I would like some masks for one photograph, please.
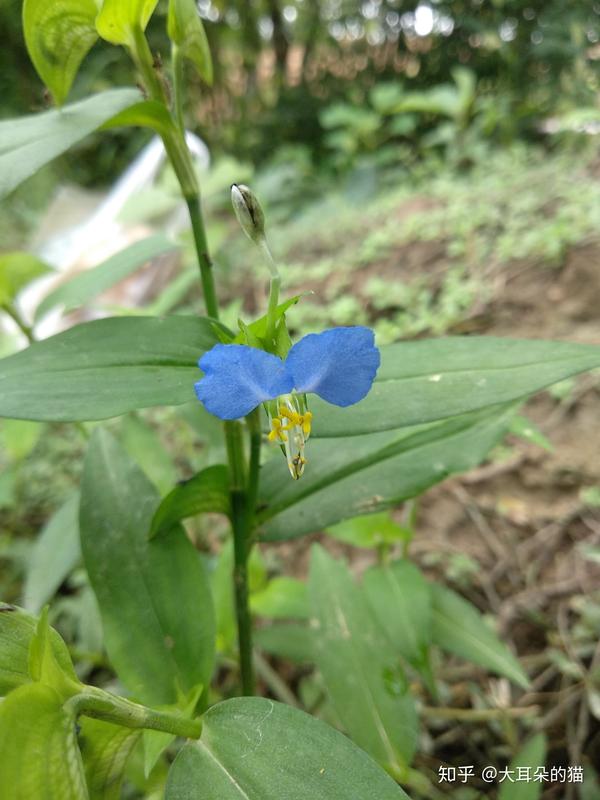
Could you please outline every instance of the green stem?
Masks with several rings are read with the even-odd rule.
[[[200,194],[192,157],[185,141],[185,131],[183,123],[181,81],[181,60],[177,57],[175,66],[175,113],[177,125],[161,133],[167,155],[175,173],[188,208],[200,270],[206,308],[208,316],[218,319],[219,314],[211,262],[208,249],[200,201]],[[155,70],[152,55],[146,37],[141,29],[136,29],[130,51],[147,91],[152,99],[166,106],[167,98],[164,86]]]
[[[219,312],[213,275],[212,262],[209,254],[199,195],[185,197],[188,207],[197,255],[200,271],[206,309],[208,315],[215,319],[219,319]]]
[[[173,86],[173,103],[175,118],[180,131],[185,135],[185,124],[183,110],[183,100],[184,64],[180,49],[174,43],[172,46],[172,64]]]
[[[26,337],[30,345],[36,341],[35,340],[32,327],[26,323],[19,312],[13,304],[9,303],[2,304],[2,309],[7,315],[11,317],[21,331]]]
[[[66,707],[76,715],[81,714],[117,724],[125,727],[158,730],[182,737],[196,739],[200,737],[202,729],[202,721],[188,719],[182,716],[155,710],[116,696],[95,687],[86,686],[82,692],[71,697],[66,703]]]
[[[255,692],[255,684],[252,654],[252,633],[249,606],[248,577],[247,563],[249,552],[249,529],[248,524],[249,516],[246,489],[245,460],[243,442],[243,429],[239,422],[231,421],[225,423],[225,433],[230,471],[230,489],[232,513],[232,528],[234,544],[234,565],[233,576],[236,613],[238,628],[238,643],[242,690],[243,695],[252,696]]]
[[[279,296],[281,281],[279,273],[266,239],[263,236],[258,243],[263,254],[271,275],[266,324],[266,332],[265,337],[270,344],[274,342],[277,320],[277,307],[279,303]]]

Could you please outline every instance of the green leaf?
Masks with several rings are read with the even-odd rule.
[[[120,427],[119,439],[124,449],[133,460],[143,467],[145,473],[159,491],[162,497],[168,492],[176,481],[177,472],[172,459],[155,430],[135,415],[131,414],[124,418]]]
[[[128,759],[142,734],[140,730],[126,728],[107,722],[82,716],[79,722],[81,729],[79,739],[89,794],[89,800],[120,800],[125,767]]]
[[[77,744],[74,714],[64,709],[61,696],[52,688],[39,684],[31,684],[15,689],[0,705],[0,787],[10,787],[10,800],[89,800],[80,755]]]
[[[313,615],[318,624],[313,630],[316,663],[322,675],[336,713],[349,736],[361,747],[396,776],[404,775],[416,749],[418,735],[416,710],[408,689],[408,684],[398,664],[397,656],[382,635],[363,594],[355,583],[345,565],[329,556],[322,548],[315,546],[312,552],[309,585],[309,592]]]
[[[9,457],[11,461],[19,462],[28,456],[37,444],[45,426],[39,424],[21,420],[13,420],[5,419],[0,424],[0,442],[5,452]]]
[[[228,469],[225,465],[215,465],[203,469],[192,478],[175,487],[163,500],[159,506],[153,518],[150,532],[152,537],[162,531],[166,531],[174,525],[186,518],[205,512],[215,512],[230,516],[229,476]]]
[[[175,316],[164,318],[108,318],[78,325],[65,332],[35,344],[23,351],[0,361],[0,381],[2,388],[0,399],[0,416],[25,419],[68,421],[102,419],[147,406],[183,403],[194,398],[193,384],[201,375],[196,364],[201,355],[217,342],[211,321],[192,317]]]
[[[98,10],[95,0],[25,0],[23,7],[23,24],[26,44],[29,55],[40,77],[52,93],[57,104],[62,105],[68,94],[82,61],[98,38],[95,26],[95,20]]]
[[[0,305],[12,303],[15,298],[22,288],[35,279],[51,271],[51,267],[29,253],[16,251],[0,254]]]
[[[265,588],[258,592],[251,595],[250,602],[253,613],[273,619],[283,619],[287,618],[300,619],[308,618],[309,614],[307,587],[303,581],[284,576],[280,576],[270,580]]]
[[[248,800],[252,798],[281,798],[287,800],[361,800],[372,798],[379,800],[400,800],[407,795],[369,757],[344,736],[322,722],[296,709],[262,698],[236,698],[220,703],[209,710],[204,719],[201,740],[183,748],[171,767],[164,800]]]
[[[134,29],[139,28],[144,31],[157,4],[158,0],[104,0],[99,14],[96,19],[96,28],[101,37],[112,44],[134,46]]]
[[[149,541],[147,535],[159,497],[149,481],[106,431],[98,428],[92,436],[85,462],[82,482],[80,523],[83,557],[100,609],[108,654],[121,680],[133,695],[150,706],[177,702],[178,691],[188,692],[198,684],[209,685],[214,657],[214,613],[207,578],[199,555],[180,528],[174,527],[166,534]]]
[[[255,629],[254,640],[256,645],[267,653],[301,664],[305,664],[314,660],[314,649],[312,632],[307,625],[295,623],[276,623],[267,627]]]
[[[168,14],[168,34],[170,39],[179,49],[182,55],[193,63],[196,67],[200,76],[207,84],[211,85],[213,80],[213,68],[210,50],[204,27],[200,18],[197,6],[194,0],[170,0]]]
[[[176,245],[163,235],[156,235],[135,243],[116,254],[94,268],[83,271],[67,282],[63,283],[45,297],[36,310],[35,316],[37,321],[55,306],[62,306],[64,314],[84,305],[140,268],[150,260],[176,249]]]
[[[560,342],[484,337],[450,337],[398,343],[381,348],[381,363],[374,385],[366,399],[351,408],[339,409],[311,396],[310,401],[315,436],[323,437],[341,437],[419,424],[464,413],[498,403],[514,401],[574,374],[600,366],[600,347]]]
[[[432,600],[432,641],[443,649],[458,656],[506,677],[517,685],[525,689],[529,688],[529,681],[518,661],[487,624],[480,613],[473,605],[451,590],[438,584],[431,584]]]
[[[31,682],[31,676],[29,670],[29,649],[36,630],[37,622],[35,618],[15,607],[4,604],[0,606],[0,695],[6,694],[15,688]],[[74,680],[76,677],[68,650],[63,640],[51,627],[49,633],[49,640],[56,660],[62,671]]]
[[[115,115],[102,126],[103,131],[117,127],[147,127],[153,130],[161,136],[168,136],[174,132],[175,128],[172,118],[167,108],[161,103],[152,99],[134,104]]]
[[[539,800],[543,787],[542,782],[533,780],[537,768],[543,766],[546,760],[547,742],[545,735],[541,733],[532,737],[519,751],[509,765],[510,774],[515,776],[514,784],[508,780],[501,782],[497,800]],[[521,769],[521,773],[531,777],[527,780],[515,780]]]
[[[79,692],[82,683],[75,676],[71,661],[65,669],[57,658],[53,647],[48,619],[48,607],[45,607],[38,621],[29,645],[28,662],[29,673],[33,681],[47,685],[54,689],[64,700]]]
[[[101,126],[117,113],[139,101],[140,95],[138,90],[122,88],[105,91],[60,109],[0,122],[0,200],[39,169]]]
[[[327,528],[327,534],[339,540],[358,547],[367,548],[374,548],[386,544],[392,544],[402,541],[410,540],[411,532],[397,524],[391,517],[389,511],[381,513],[355,517]]]
[[[23,604],[26,609],[37,614],[44,604],[48,602],[79,561],[81,556],[79,538],[79,494],[75,491],[68,499],[52,516],[42,530],[34,545],[28,565],[23,595]]]
[[[503,434],[510,421],[513,411],[505,408],[487,410],[422,427],[335,440],[310,440],[306,451],[308,462],[304,475],[299,481],[291,480],[285,464],[278,458],[271,459],[262,469],[260,502],[266,507],[259,517],[262,538],[266,540],[281,540],[323,529],[343,519],[387,508],[416,495],[453,473],[471,468],[480,462]]]
[[[394,649],[417,668],[422,665],[424,656],[431,641],[431,593],[429,585],[419,570],[410,561],[400,560],[384,566],[373,566],[364,574],[363,581],[364,590],[373,613]]]
[[[266,334],[267,316],[265,315],[243,327],[251,334],[249,335],[258,339],[264,338]],[[275,313],[275,319],[278,320],[284,315],[289,308],[298,303],[303,295],[301,294],[292,297],[277,306]],[[248,335],[243,328],[240,333],[231,341],[237,344],[248,344]]]

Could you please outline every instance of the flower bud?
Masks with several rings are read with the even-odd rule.
[[[235,214],[243,230],[250,239],[257,243],[264,239],[264,214],[259,202],[253,193],[246,185],[240,184],[232,184],[231,189],[231,198]]]

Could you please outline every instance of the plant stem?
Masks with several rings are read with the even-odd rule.
[[[26,323],[19,312],[14,305],[10,303],[2,304],[2,310],[6,312],[8,316],[10,316],[27,339],[29,344],[33,344],[35,340],[32,327]]]
[[[199,195],[185,197],[189,212],[200,271],[206,309],[208,316],[218,320],[219,313],[213,274],[212,262],[209,254]]]
[[[169,130],[160,131],[167,155],[175,173],[188,208],[200,270],[206,309],[209,316],[218,319],[219,315],[213,276],[200,201],[200,194],[192,157],[186,143],[182,109],[181,76],[182,67],[180,58],[174,47],[175,93],[175,122]],[[167,97],[163,83],[155,70],[151,51],[143,31],[136,29],[134,33],[134,41],[130,49],[132,58],[137,67],[144,84],[152,100],[168,106]]]
[[[162,731],[186,738],[199,738],[202,730],[202,724],[200,720],[191,720],[179,715],[158,711],[132,702],[124,698],[116,696],[96,687],[86,686],[82,692],[71,697],[65,705],[76,715],[81,714],[117,724],[124,727],[150,729]]]
[[[185,135],[185,124],[183,110],[183,92],[182,92],[184,73],[184,64],[179,47],[173,43],[171,52],[172,56],[173,94],[173,101],[174,113],[177,124],[181,132]]]
[[[272,344],[275,336],[275,331],[277,320],[276,312],[279,301],[279,296],[281,280],[278,270],[265,237],[263,236],[259,242],[259,246],[265,258],[271,274],[266,324],[266,332],[265,337],[270,344]]]
[[[234,543],[234,567],[233,576],[238,634],[238,644],[242,690],[243,694],[249,696],[255,694],[255,684],[252,654],[252,639],[251,620],[249,608],[247,564],[249,552],[249,515],[246,490],[245,461],[243,442],[243,429],[239,422],[231,421],[225,423],[225,432],[230,472],[230,489],[232,513],[232,528]]]

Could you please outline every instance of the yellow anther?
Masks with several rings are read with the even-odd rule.
[[[284,432],[288,428],[282,426],[282,421],[279,417],[272,418],[271,424],[272,428],[268,435],[269,441],[273,442],[279,440],[285,442],[287,441],[287,437]]]
[[[301,418],[302,429],[305,436],[310,435],[311,429],[312,416],[313,416],[311,412],[307,411]]]

